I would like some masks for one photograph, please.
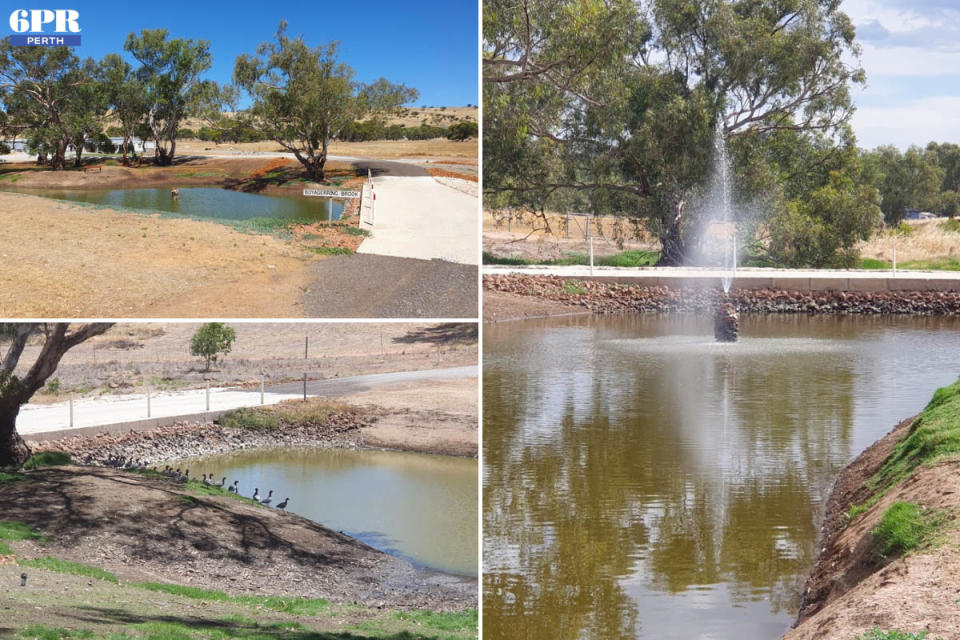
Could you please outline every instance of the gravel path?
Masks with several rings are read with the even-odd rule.
[[[303,296],[303,307],[307,317],[348,318],[476,318],[478,314],[478,266],[461,264],[441,260],[425,260],[366,254],[335,256],[311,265],[316,281]]]

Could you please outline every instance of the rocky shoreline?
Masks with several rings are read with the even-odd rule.
[[[245,449],[279,447],[364,448],[361,429],[373,423],[374,419],[356,411],[340,411],[329,414],[323,424],[282,424],[274,429],[230,428],[215,422],[182,422],[145,431],[131,431],[119,434],[107,433],[70,436],[54,440],[34,440],[29,435],[25,438],[35,454],[48,451],[68,452],[75,462],[96,466],[106,466],[108,460],[120,458],[149,467],[171,460],[212,455]]]
[[[629,312],[693,312],[713,314],[718,305],[730,301],[740,313],[810,313],[891,315],[898,314],[921,315],[960,315],[960,291],[885,291],[871,292],[828,290],[820,291],[795,291],[779,289],[732,289],[727,296],[720,289],[676,288],[661,286],[641,286],[602,282],[574,280],[557,276],[503,275],[483,275],[483,290],[512,294],[535,300],[548,300],[602,314]]]

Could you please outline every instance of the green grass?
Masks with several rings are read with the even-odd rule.
[[[23,469],[28,470],[33,470],[43,467],[67,465],[71,463],[71,458],[70,454],[63,452],[49,451],[51,452],[43,452],[32,456],[23,464]]]
[[[586,290],[583,286],[582,282],[575,280],[565,280],[563,284],[563,292],[570,295],[578,295],[586,293]]]
[[[316,253],[322,255],[351,255],[355,253],[353,249],[342,247],[318,247],[311,249]]]
[[[858,265],[857,265],[859,269],[872,270],[888,270],[892,268],[892,263],[881,260],[869,258],[861,258]]]
[[[469,609],[462,612],[436,612],[425,610],[401,611],[394,612],[394,618],[402,621],[413,622],[422,627],[444,631],[470,631],[478,628],[478,613],[476,609]]]
[[[221,591],[164,583],[149,582],[147,583],[132,583],[128,585],[152,591],[176,595],[209,602],[220,602],[237,604],[268,609],[292,615],[315,616],[329,608],[330,602],[321,598],[315,598],[268,596],[230,596]]]
[[[270,410],[253,408],[241,408],[223,415],[218,420],[219,424],[224,427],[238,429],[247,429],[261,431],[268,431],[277,429],[280,426],[278,417],[276,413]]]
[[[656,264],[660,257],[660,252],[640,250],[634,250],[606,256],[595,256],[594,266],[633,267],[652,266]],[[589,265],[589,254],[572,253],[563,258],[553,260],[537,261],[514,257],[499,257],[484,251],[482,260],[483,264],[495,264],[516,266],[533,265],[554,265],[558,266],[569,265]]]
[[[348,225],[344,225],[337,228],[348,235],[364,237],[370,237],[370,231],[356,227]]]
[[[947,220],[940,222],[938,226],[944,231],[960,233],[960,219],[951,218]]]
[[[865,503],[852,506],[847,513],[848,518],[852,519],[872,506],[890,489],[905,479],[919,467],[960,453],[960,379],[951,385],[937,389],[929,403],[910,427],[908,435],[896,444],[891,454],[866,485],[874,493]]]
[[[28,559],[19,558],[18,562],[21,566],[25,566],[48,570],[58,573],[83,576],[106,581],[114,583],[118,583],[118,578],[113,574],[100,568],[47,556],[30,560]]]
[[[14,473],[4,472],[0,471],[0,484],[7,482],[13,482],[23,480],[27,477],[20,473]]]
[[[921,260],[903,261],[898,263],[898,269],[909,270],[940,271],[960,271],[960,260],[952,257],[940,257]],[[862,258],[857,265],[859,269],[876,270],[892,270],[892,263],[886,261],[868,258]]]
[[[899,501],[892,504],[884,513],[879,524],[871,533],[876,544],[878,553],[883,557],[909,552],[930,541],[931,536],[938,526],[940,519],[935,512],[929,511],[925,512],[917,504]]]
[[[16,521],[8,521],[6,522],[0,522],[0,554],[5,555],[10,555],[13,553],[7,542],[12,542],[26,540],[46,541],[45,537],[22,522]]]
[[[857,636],[855,640],[923,640],[928,635],[929,631],[921,631],[914,633],[909,633],[896,630],[888,630],[884,631],[875,626],[870,633]]]
[[[33,640],[56,640],[89,639],[95,637],[92,631],[85,629],[72,629],[48,627],[40,624],[33,624],[20,631],[19,636]]]

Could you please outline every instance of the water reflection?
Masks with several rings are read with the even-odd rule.
[[[249,220],[255,218],[314,221],[339,219],[344,209],[342,202],[325,198],[263,195],[209,187],[179,188],[179,198],[173,198],[169,188],[56,190],[45,189],[41,191],[23,188],[10,190],[52,198],[110,207],[129,209],[146,212],[164,212],[196,218],[208,218],[234,220]]]
[[[193,478],[210,473],[217,482],[225,475],[230,483],[238,479],[240,494],[250,498],[257,487],[264,498],[272,488],[274,505],[290,496],[288,510],[359,539],[378,549],[408,558],[416,564],[463,575],[477,575],[477,460],[391,451],[280,448],[243,450],[221,455],[189,459],[176,464],[188,467]]]
[[[957,321],[939,318],[824,318],[769,316],[741,318],[741,343],[714,345],[710,318],[651,315],[610,318],[576,318],[485,326],[484,381],[484,625],[487,638],[772,638],[788,628],[795,614],[804,577],[815,559],[815,538],[823,504],[836,472],[860,450],[927,402],[934,388],[957,379],[952,355],[960,344]]]

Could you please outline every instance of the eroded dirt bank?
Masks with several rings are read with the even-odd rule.
[[[784,636],[784,640],[805,640],[843,638],[853,639],[878,628],[885,632],[894,630],[906,633],[929,632],[929,638],[960,638],[960,535],[955,520],[960,501],[960,461],[950,459],[922,467],[889,491],[873,506],[850,520],[847,515],[851,506],[864,504],[873,494],[867,484],[892,453],[896,444],[908,434],[916,419],[912,418],[899,423],[891,432],[868,448],[840,473],[828,501],[819,544],[821,553],[804,587],[803,601],[795,628]],[[873,533],[887,509],[896,501],[904,501],[946,514],[946,525],[939,529],[935,543],[928,548],[897,557],[884,558],[880,556]]]
[[[0,498],[0,510],[5,520],[22,521],[48,538],[46,542],[21,541],[14,546],[17,554],[27,558],[49,556],[96,566],[116,574],[121,582],[167,582],[223,591],[233,595],[295,595],[378,607],[459,610],[477,605],[477,580],[417,569],[407,561],[379,552],[349,537],[292,514],[225,495],[209,495],[169,478],[144,475],[111,468],[65,466],[25,472],[20,479],[4,482]]]

